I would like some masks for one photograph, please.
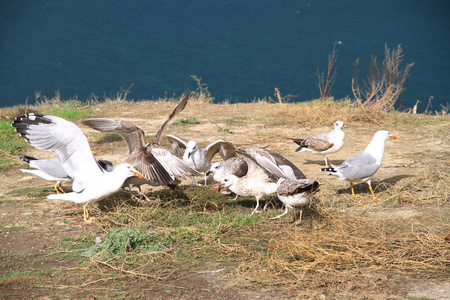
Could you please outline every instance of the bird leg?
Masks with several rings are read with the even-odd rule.
[[[378,199],[375,195],[370,182],[368,184],[370,192],[372,193],[373,199]]]
[[[62,183],[58,182],[54,185],[54,189],[56,190],[57,194],[60,194],[60,190],[63,194],[64,193],[66,192],[62,189],[61,184]]]
[[[254,214],[260,213],[262,212],[258,210],[259,206],[259,203],[260,197],[256,197],[256,206],[252,212],[250,216],[252,216]]]
[[[356,198],[361,199],[365,199],[360,195],[355,194],[353,184],[354,183],[350,182],[352,193],[352,195]],[[370,185],[369,186],[370,188]]]
[[[84,204],[83,207],[84,219],[85,223],[89,218],[89,213],[87,208],[87,204]]]
[[[269,218],[271,220],[280,220],[282,216],[285,216],[283,215],[287,214],[288,210],[287,206],[285,204],[285,211],[281,214],[275,217]]]
[[[302,216],[303,208],[300,208],[299,217],[294,223],[294,225],[297,225],[302,223]],[[295,219],[295,215],[294,213],[294,217]]]

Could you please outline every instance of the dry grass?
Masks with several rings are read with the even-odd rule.
[[[33,198],[33,203],[27,203],[27,196],[7,195],[1,199],[4,226],[18,223],[16,217],[32,223],[34,229],[24,228],[16,234],[10,230],[17,244],[23,236],[38,240],[33,246],[42,244],[41,230],[55,236],[70,235],[67,247],[80,244],[75,250],[60,248],[44,256],[60,268],[31,274],[46,282],[40,285],[18,276],[0,278],[0,283],[11,292],[16,285],[23,290],[31,286],[37,295],[69,295],[73,298],[82,298],[88,291],[100,297],[113,298],[122,296],[117,290],[125,290],[142,299],[154,292],[161,300],[170,295],[181,298],[235,299],[268,298],[290,299],[295,298],[318,299],[322,298],[377,299],[392,297],[407,298],[407,287],[418,282],[445,282],[450,274],[450,249],[445,237],[450,233],[449,210],[450,177],[448,141],[449,115],[435,116],[373,110],[357,107],[348,99],[337,101],[330,99],[295,104],[289,103],[278,93],[277,102],[245,104],[212,104],[193,97],[180,118],[196,116],[200,123],[184,126],[169,125],[170,132],[181,136],[192,137],[204,144],[213,137],[228,139],[240,146],[272,143],[276,150],[286,156],[313,178],[321,182],[321,189],[305,213],[303,225],[293,227],[290,213],[278,223],[267,220],[281,212],[279,205],[262,215],[248,217],[255,200],[230,201],[228,197],[209,190],[210,187],[179,191],[155,187],[149,195],[158,202],[150,205],[142,205],[131,200],[126,192],[121,192],[90,207],[90,211],[96,218],[92,224],[72,224],[81,220],[81,206],[71,205],[71,216],[62,208],[65,204]],[[364,184],[354,186],[363,199],[352,198],[348,183],[316,173],[322,158],[294,153],[295,148],[283,136],[300,130],[304,133],[327,130],[337,118],[346,122],[346,146],[330,159],[343,159],[362,150],[373,131],[381,126],[395,132],[400,140],[388,144],[382,168],[374,181],[375,192],[379,198],[373,200]],[[155,131],[180,98],[162,99],[150,102],[131,102],[120,96],[109,101],[71,108],[79,112],[89,110],[96,116],[131,119],[151,133]],[[80,259],[80,254],[90,247],[94,238],[118,228],[128,228],[154,232],[163,248],[152,253],[128,252],[121,256],[106,258],[99,255]],[[98,142],[99,136],[87,131],[91,144],[103,155],[123,157],[126,152],[122,141]],[[18,264],[34,270],[42,266],[32,259],[42,259],[41,254],[32,255],[12,259],[1,266],[6,270],[15,270]],[[63,106],[64,100],[53,102],[49,100],[31,107],[41,112]],[[16,168],[9,171],[8,178],[16,182],[23,177]],[[200,294],[203,288],[224,291],[220,294]],[[2,109],[3,118],[17,112],[17,108]],[[236,133],[218,132],[217,126],[226,126]],[[224,269],[215,275],[201,272]],[[41,290],[43,285],[53,288],[50,292]],[[32,211],[33,215],[23,215],[23,211]]]

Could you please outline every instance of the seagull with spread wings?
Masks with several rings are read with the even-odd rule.
[[[141,194],[147,198],[140,188],[141,184],[160,185],[166,185],[172,188],[175,187],[175,177],[198,176],[201,174],[160,145],[162,135],[168,124],[176,115],[184,109],[190,96],[190,92],[183,97],[183,98],[160,128],[152,142],[145,142],[145,135],[144,131],[135,125],[125,121],[103,118],[94,118],[83,120],[82,123],[90,127],[99,131],[117,134],[123,138],[128,147],[128,157],[125,161],[132,165],[143,174],[143,179],[137,179],[131,178],[124,184],[130,186],[137,186]]]
[[[200,172],[207,172],[210,168],[212,159],[218,152],[224,161],[237,155],[235,147],[231,142],[220,139],[213,142],[204,148],[200,148],[197,142],[179,137],[175,135],[166,135],[176,155],[183,157],[183,161],[193,168]],[[206,184],[206,175],[205,177],[205,186]]]
[[[142,177],[141,173],[137,171],[134,167],[127,163],[120,164],[114,170],[110,172],[105,171],[99,164],[95,158],[90,148],[87,138],[75,124],[59,117],[31,113],[24,116],[16,118],[12,125],[21,136],[25,138],[27,142],[38,149],[48,151],[53,151],[58,155],[61,165],[68,175],[73,181],[72,188],[73,192],[62,194],[53,194],[46,197],[49,199],[70,201],[77,203],[83,203],[84,220],[86,221],[89,217],[89,213],[87,209],[88,204],[105,198],[118,191],[124,183],[126,179],[133,177]]]

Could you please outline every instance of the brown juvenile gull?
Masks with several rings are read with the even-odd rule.
[[[296,225],[302,223],[302,214],[304,206],[310,204],[311,198],[313,194],[319,190],[319,184],[317,181],[313,181],[309,179],[298,179],[284,178],[280,178],[277,182],[277,195],[280,200],[285,206],[285,211],[281,214],[277,216],[269,219],[272,220],[278,220],[288,212],[288,209],[292,209],[297,206],[300,206],[300,211],[299,218],[293,223]]]
[[[236,148],[231,142],[220,139],[211,143],[204,148],[200,148],[196,141],[189,140],[173,135],[166,135],[176,155],[183,157],[183,161],[193,168],[200,172],[207,172],[210,168],[212,159],[218,152],[224,161],[232,157],[236,156]],[[205,186],[206,184],[206,175],[205,177]],[[184,154],[182,153],[184,149]]]
[[[306,178],[306,177],[300,169],[287,159],[280,154],[272,150],[265,148],[251,147],[249,148],[239,149],[239,154],[247,155],[253,158],[259,165],[263,167],[271,174],[271,178],[276,181],[276,192],[278,197],[285,207],[285,212],[277,216],[269,219],[274,220],[278,220],[288,212],[288,209],[291,209],[296,206],[300,206],[300,214],[298,219],[295,224],[301,223],[302,217],[302,210],[303,206],[309,204],[313,194],[318,191],[319,183]]]
[[[310,138],[302,139],[293,139],[294,142],[300,146],[296,150],[296,152],[309,151],[315,154],[323,154],[325,157],[326,166],[328,167],[328,161],[326,155],[332,153],[339,151],[344,145],[345,133],[343,130],[345,124],[341,121],[336,121],[334,124],[334,130],[330,132],[323,133]]]
[[[385,130],[381,130],[376,132],[371,141],[365,149],[363,153],[352,156],[347,159],[339,166],[333,166],[321,169],[321,171],[326,171],[331,173],[327,174],[337,176],[342,180],[346,180],[350,182],[352,195],[356,197],[361,197],[355,194],[353,186],[353,182],[366,182],[368,185],[374,199],[376,198],[371,185],[371,178],[377,171],[380,168],[384,152],[386,141],[391,138],[396,140],[396,137]]]
[[[73,180],[72,188],[73,192],[62,194],[53,194],[46,197],[49,199],[70,201],[77,203],[83,203],[84,220],[88,220],[89,214],[87,207],[88,204],[105,198],[119,190],[127,178],[143,176],[134,167],[127,163],[120,164],[111,172],[107,172],[101,168],[93,155],[86,137],[78,127],[73,123],[58,117],[31,113],[24,116],[16,118],[12,125],[21,136],[25,138],[27,142],[38,149],[48,151],[54,151],[58,156],[62,166],[67,173]]]
[[[166,185],[172,188],[175,187],[174,177],[195,176],[201,176],[199,173],[160,145],[162,135],[168,124],[176,115],[184,109],[190,96],[190,92],[183,98],[158,131],[153,141],[146,143],[144,131],[135,125],[124,121],[104,118],[94,118],[83,120],[82,123],[94,129],[104,132],[119,134],[125,141],[128,147],[128,158],[125,160],[132,165],[143,174],[143,178],[139,180],[133,179],[128,180],[125,185],[130,187],[134,185],[138,187],[141,194],[148,200],[147,196],[140,190],[140,185],[145,184],[156,185]]]
[[[260,213],[259,209],[259,200],[263,197],[276,192],[278,187],[276,180],[279,178],[287,178],[292,177],[302,179],[306,178],[302,172],[293,164],[288,160],[276,152],[265,148],[255,147],[243,148],[236,151],[245,159],[248,166],[248,171],[246,175],[242,177],[230,174],[226,174],[222,180],[222,186],[228,188],[237,195],[246,197],[253,196],[256,198],[256,205],[251,215],[255,213]],[[286,170],[289,170],[290,175],[287,175]]]

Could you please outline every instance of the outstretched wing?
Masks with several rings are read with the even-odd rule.
[[[184,109],[190,96],[191,92],[188,92],[180,102],[169,116],[168,118],[161,127],[155,136],[153,143],[160,144],[163,133],[169,122],[179,113]]]
[[[234,145],[231,142],[223,140],[218,140],[208,145],[205,149],[206,154],[206,158],[210,161],[211,161],[215,154],[219,153],[220,156],[225,160],[236,156],[236,149]]]
[[[99,167],[93,155],[86,137],[78,127],[71,122],[58,117],[31,113],[24,116],[16,118],[12,125],[20,135],[26,139],[31,145],[41,150],[50,151],[54,151],[58,156],[63,167],[69,176],[74,179],[73,186],[73,190],[77,192],[83,190],[91,178],[102,176],[102,171]]]
[[[128,147],[128,154],[130,154],[136,149],[142,147],[145,143],[145,135],[143,130],[133,124],[124,121],[105,118],[92,118],[81,121],[83,124],[99,131],[104,132],[112,133],[120,135],[125,141]]]
[[[170,143],[174,152],[177,156],[183,156],[185,149],[186,151],[188,140],[185,139],[174,135],[166,135],[166,137]]]

